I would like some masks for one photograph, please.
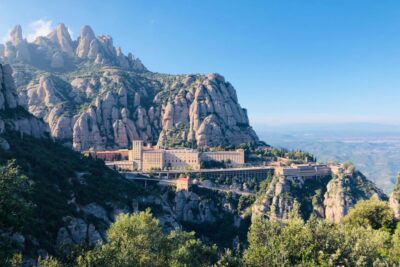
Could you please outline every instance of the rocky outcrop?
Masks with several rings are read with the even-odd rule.
[[[28,45],[27,41],[23,38],[22,33],[22,29],[20,25],[18,25],[14,27],[14,28],[10,33],[10,37],[9,41],[6,42],[5,47],[3,53],[3,57],[7,58],[8,59],[12,62],[17,61],[30,62],[31,60],[31,56],[28,49]]]
[[[4,66],[0,64],[0,110],[13,109],[17,107],[18,103],[18,97],[14,84],[12,77],[12,70],[10,66],[8,65],[4,65]]]
[[[57,233],[56,246],[61,247],[72,244],[86,244],[92,246],[102,242],[104,239],[96,229],[93,224],[89,224],[83,220],[79,218],[69,217],[69,216],[62,219],[65,225],[59,229]]]
[[[246,110],[240,107],[235,90],[231,84],[218,74],[200,75],[167,75],[148,72],[140,61],[132,55],[125,56],[120,48],[115,48],[111,36],[97,36],[89,26],[83,27],[77,41],[72,41],[65,24],[60,24],[47,36],[38,37],[33,44],[25,42],[20,26],[10,39],[10,44],[25,43],[35,60],[31,62],[2,54],[3,59],[12,62],[29,64],[30,68],[20,69],[13,74],[18,83],[18,90],[21,104],[33,114],[49,124],[52,136],[71,143],[74,149],[79,150],[129,147],[133,139],[142,139],[149,142],[169,145],[206,146],[231,145],[258,141],[257,136],[250,126]]]
[[[284,220],[289,218],[289,214],[293,211],[295,199],[291,191],[292,185],[292,181],[282,176],[274,176],[272,181],[268,186],[265,193],[262,198],[258,200],[252,208],[253,212],[253,216],[262,216],[266,217],[271,220]]]
[[[152,80],[141,77],[123,78],[121,72],[105,71],[99,80],[77,78],[72,83],[77,90],[88,91],[86,85],[96,84],[101,92],[93,101],[87,109],[80,112],[76,117],[73,133],[73,144],[75,149],[80,150],[91,148],[102,149],[113,143],[115,147],[127,147],[133,139],[140,139],[161,144],[170,143],[172,139],[179,144],[196,144],[200,146],[210,146],[245,143],[259,140],[249,124],[246,111],[239,106],[235,92],[232,86],[224,81],[223,77],[214,74],[206,76],[200,75],[192,76],[188,82],[187,76],[170,77],[176,81],[171,84],[167,81],[156,76],[151,76]],[[135,84],[138,80],[146,85],[144,89]],[[153,79],[157,79],[155,85]]]
[[[111,65],[123,68],[128,70],[145,71],[146,69],[139,59],[134,57],[132,54],[124,55],[120,48],[115,48],[111,37],[102,35],[97,37],[89,26],[83,27],[78,40],[74,42],[71,37],[67,28],[64,24],[60,23],[56,27],[51,33],[46,36],[39,36],[31,43],[23,39],[21,26],[18,25],[11,31],[9,39],[4,45],[1,45],[0,54],[0,58],[10,63],[26,63],[44,70],[55,70],[57,71],[74,69],[74,65],[84,60],[88,59],[92,63],[96,65]]]
[[[4,65],[4,66],[0,64],[0,133],[8,129],[31,135],[35,137],[43,137],[47,135],[48,130],[47,126],[41,121],[34,117],[20,106],[18,104],[18,97],[12,76],[12,68],[8,65]]]
[[[400,176],[397,177],[398,181],[396,187],[390,195],[389,201],[389,205],[392,209],[396,218],[399,219],[400,219]]]
[[[65,25],[61,23],[62,24],[58,24],[54,31],[49,34],[48,37],[54,44],[58,45],[58,48],[67,55],[71,57],[73,57],[74,53],[73,48],[73,43],[69,33],[68,30]]]
[[[288,219],[291,212],[295,212],[302,216],[304,219],[308,219],[312,214],[338,223],[358,201],[368,199],[374,196],[382,200],[386,200],[387,196],[377,187],[358,171],[352,170],[344,170],[343,172],[332,174],[332,176],[322,178],[294,179],[278,175],[275,175],[272,180],[268,185],[265,193],[258,199],[253,207],[253,216],[264,216],[272,220],[284,220]],[[315,188],[310,191],[309,188]]]
[[[180,191],[176,193],[174,201],[174,210],[177,217],[180,221],[200,224],[206,222],[215,222],[218,215],[218,211],[214,202],[208,199],[202,199],[196,194],[192,192],[184,191]]]
[[[381,200],[386,200],[387,196],[377,187],[358,171],[345,171],[337,174],[334,174],[330,182],[328,183],[326,192],[324,196],[325,218],[332,221],[339,222],[358,201],[368,199],[374,196]]]

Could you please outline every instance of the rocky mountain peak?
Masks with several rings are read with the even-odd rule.
[[[71,37],[67,28],[63,23],[59,23],[56,27],[53,32],[50,33],[47,37],[54,43],[58,45],[60,49],[68,55],[73,57],[74,53],[73,48],[72,41]]]
[[[249,124],[246,110],[241,107],[238,101],[235,88],[219,74],[197,75],[172,75],[153,73],[147,70],[139,59],[130,53],[126,57],[120,47],[114,46],[112,37],[108,35],[96,35],[90,26],[83,27],[77,40],[73,42],[66,26],[61,23],[49,35],[38,37],[32,44],[23,39],[20,25],[14,32],[15,40],[22,40],[16,46],[9,41],[4,47],[0,47],[0,59],[18,65],[17,72],[13,74],[18,82],[18,92],[22,105],[35,116],[48,123],[52,136],[70,144],[77,150],[113,148],[127,148],[134,139],[141,139],[155,143],[166,143],[170,145],[205,146],[233,145],[258,141],[258,137]],[[28,68],[21,68],[21,64],[26,64]]]
[[[146,69],[139,59],[130,54],[127,56],[122,53],[122,51],[114,47],[112,37],[108,35],[104,35],[96,36],[94,32],[90,26],[84,26],[81,30],[80,35],[76,41],[73,41],[65,24],[59,23],[51,33],[46,36],[39,36],[32,42],[28,42],[23,38],[21,25],[17,25],[12,31],[10,35],[10,40],[4,44],[0,44],[0,59],[7,63],[25,63],[45,71],[52,70],[57,70],[57,71],[76,68],[78,63],[88,63],[91,65],[105,65],[124,68],[123,69],[138,71],[146,71]],[[31,61],[32,57],[36,60]]]
[[[96,38],[94,33],[91,27],[87,25],[81,29],[80,36],[78,40],[78,45],[76,51],[76,55],[80,58],[84,58],[88,56],[91,47],[91,45],[93,50],[94,43],[93,45],[92,43]]]
[[[22,29],[20,25],[16,25],[10,33],[10,40],[13,45],[16,46],[22,42],[23,42]]]

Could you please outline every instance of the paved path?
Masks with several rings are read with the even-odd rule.
[[[163,179],[147,177],[142,177],[136,176],[131,173],[127,172],[123,172],[120,174],[124,175],[126,179],[131,180],[151,181],[155,181],[162,185],[169,185],[173,186],[176,185],[176,179]],[[226,193],[231,192],[231,193],[235,193],[241,195],[247,195],[245,196],[251,195],[255,195],[255,193],[237,190],[238,189],[224,188],[216,186],[207,186],[200,184],[196,185],[201,188],[203,188],[215,191],[222,191]]]

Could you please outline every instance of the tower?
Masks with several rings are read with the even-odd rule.
[[[142,168],[142,161],[143,145],[143,141],[141,140],[133,140],[132,143],[132,150],[130,151],[129,152],[128,156],[130,161],[131,161],[135,162],[138,167],[139,170],[143,169]]]

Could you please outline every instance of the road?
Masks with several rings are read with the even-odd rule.
[[[175,186],[176,184],[176,179],[162,179],[147,177],[139,177],[127,172],[121,172],[122,175],[124,175],[126,179],[131,180],[152,181],[158,182],[160,185],[164,185]],[[200,184],[197,184],[198,187],[207,189],[215,191],[221,191],[227,193],[231,192],[236,194],[248,196],[251,195],[255,195],[255,193],[243,191],[235,189],[228,188],[224,188],[217,186],[208,186]]]

